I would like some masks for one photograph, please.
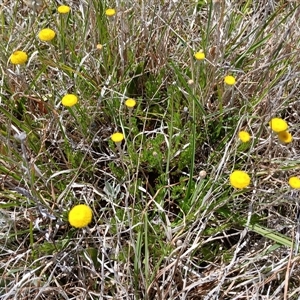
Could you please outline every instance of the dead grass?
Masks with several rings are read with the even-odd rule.
[[[0,299],[266,299],[298,299],[299,295],[299,193],[288,188],[288,178],[299,174],[299,76],[300,72],[299,39],[299,5],[294,1],[243,1],[233,4],[229,1],[130,1],[126,2],[68,1],[72,9],[70,15],[58,16],[55,2],[45,0],[35,7],[24,2],[7,0],[0,4],[1,26],[0,37],[3,42],[0,48],[1,73],[0,94],[0,218],[1,260]],[[93,210],[93,221],[88,228],[76,230],[67,223],[67,213],[77,203],[87,203]],[[287,120],[294,138],[291,144],[282,146],[271,133],[267,122],[276,115]],[[244,169],[251,175],[251,188],[241,192],[234,191],[228,184],[228,177],[233,169]],[[10,54],[19,48],[29,54],[28,64],[16,67],[9,63]],[[37,34],[44,27],[52,27],[57,33],[55,40],[49,44],[38,41]],[[76,93],[79,97],[79,105],[68,110],[59,103],[65,93]],[[122,156],[110,140],[111,133],[122,131],[126,137]],[[248,147],[241,145],[235,136],[244,128],[252,134],[252,140]],[[138,104],[130,117],[123,101],[134,96]],[[223,85],[223,79],[226,74],[233,74],[238,82],[232,89]],[[118,14],[109,20],[104,13],[106,7],[116,7]],[[207,59],[201,62],[194,59],[193,52],[203,49]],[[207,176],[198,176],[205,169]]]

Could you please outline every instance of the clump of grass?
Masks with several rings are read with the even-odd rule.
[[[2,79],[0,83],[0,180],[1,266],[0,293],[3,299],[239,299],[250,297],[260,297],[293,299],[299,293],[297,259],[299,248],[298,216],[299,158],[297,99],[299,92],[299,31],[297,25],[299,8],[295,2],[262,4],[250,0],[235,4],[222,1],[170,1],[164,4],[155,0],[144,3],[130,1],[118,3],[95,1],[82,1],[59,7],[53,2],[7,1],[1,12],[3,44],[0,48]]]

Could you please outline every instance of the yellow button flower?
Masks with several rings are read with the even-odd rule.
[[[251,136],[250,135],[247,131],[240,131],[238,134],[240,140],[245,143],[249,141],[250,141]]]
[[[58,7],[57,10],[60,14],[65,14],[69,13],[70,9],[70,7],[66,5],[62,5]]]
[[[285,131],[288,129],[288,125],[286,121],[280,118],[275,117],[277,118],[272,118],[269,124],[272,130],[277,133]]]
[[[279,139],[281,142],[286,144],[291,143],[293,139],[292,134],[287,131],[284,131],[280,132],[277,134]]]
[[[204,60],[205,58],[205,53],[203,51],[199,51],[199,52],[194,53],[194,57],[198,60]]]
[[[290,177],[289,180],[289,185],[294,189],[300,189],[300,179],[297,177]]]
[[[19,65],[25,64],[28,59],[28,56],[26,52],[22,51],[15,51],[15,53],[14,51],[10,57],[10,61],[12,64]]]
[[[232,86],[233,85],[236,83],[236,80],[234,76],[228,75],[226,76],[225,76],[224,80],[225,84]]]
[[[106,16],[111,17],[115,15],[116,14],[116,10],[112,8],[110,8],[105,11]]]
[[[71,225],[72,226],[76,228],[82,228],[87,226],[92,220],[92,209],[88,206],[84,204],[80,204],[73,207],[70,211],[68,217],[69,222]]]
[[[117,133],[112,134],[111,138],[113,142],[117,143],[121,143],[123,141],[124,137],[125,136],[121,133],[117,132]]]
[[[42,29],[39,33],[38,36],[41,41],[50,41],[54,38],[56,34],[55,35],[55,31],[53,31],[53,30],[49,28],[44,28],[46,29]]]
[[[246,188],[250,183],[250,177],[246,172],[238,170],[235,170],[234,172],[230,174],[230,183],[234,188],[241,189]]]
[[[66,94],[62,99],[62,104],[67,107],[71,107],[75,105],[78,101],[78,99],[76,95],[72,94]]]
[[[125,104],[128,108],[132,108],[136,105],[136,101],[134,99],[130,98],[126,100],[125,103]]]

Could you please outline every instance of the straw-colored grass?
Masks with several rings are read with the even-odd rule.
[[[298,299],[300,294],[299,283],[299,193],[289,186],[289,177],[300,175],[299,119],[300,71],[300,7],[297,1],[216,1],[132,1],[110,1],[82,0],[65,2],[72,8],[68,14],[58,14],[56,1],[18,1],[4,0],[0,5],[0,72],[0,225],[0,299],[171,299]],[[68,212],[77,204],[86,204],[93,210],[92,222],[85,228],[73,228],[68,221]],[[294,141],[284,144],[271,129],[269,122],[275,116],[287,122]],[[237,190],[230,185],[229,176],[235,170],[242,170],[250,176],[251,182],[235,183]],[[29,57],[23,65],[12,64],[10,57],[15,50],[24,51]],[[37,35],[45,27],[53,30],[50,41],[41,41]],[[65,107],[61,101],[66,94],[76,95],[78,102]],[[124,140],[116,144],[111,139],[112,133],[123,133]],[[251,135],[250,141],[243,143],[238,137],[241,130]],[[125,100],[132,98],[136,101],[135,107],[126,107]],[[108,7],[117,10],[114,16],[106,16]],[[75,219],[72,224],[86,224]]]

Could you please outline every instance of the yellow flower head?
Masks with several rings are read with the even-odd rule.
[[[88,206],[84,204],[80,204],[73,207],[70,211],[68,217],[69,222],[71,225],[72,226],[76,228],[82,228],[87,226],[92,220],[92,209]]]
[[[55,31],[53,31],[53,30],[49,28],[44,28],[46,29],[42,29],[39,33],[38,36],[41,41],[50,41],[54,38],[56,34],[55,35]]]
[[[285,131],[288,129],[288,125],[286,121],[280,118],[272,118],[269,124],[272,130],[277,133]]]
[[[70,7],[66,5],[62,5],[58,7],[57,10],[60,14],[65,14],[69,13],[70,9]]]
[[[132,108],[136,105],[136,101],[134,99],[130,98],[126,100],[125,103],[125,104],[128,108]]]
[[[76,95],[72,94],[66,94],[62,99],[62,104],[67,107],[71,107],[75,105],[78,101],[78,99]]]
[[[289,180],[289,185],[294,189],[300,189],[300,179],[297,177],[290,177]]]
[[[278,132],[277,134],[280,141],[283,143],[287,144],[292,142],[293,138],[291,134],[292,133],[290,133],[287,131],[281,131],[283,132]]]
[[[116,14],[116,10],[112,8],[110,8],[105,11],[106,16],[111,17],[115,15]]]
[[[234,76],[228,75],[226,76],[225,76],[224,80],[225,84],[232,86],[233,85],[236,83],[236,80]]]
[[[121,133],[117,132],[117,133],[112,134],[111,138],[113,142],[117,143],[121,143],[123,141],[124,137],[125,136]]]
[[[238,134],[240,140],[245,143],[249,141],[250,141],[251,136],[250,135],[247,131],[240,131]]]
[[[102,44],[97,44],[96,47],[98,50],[102,50],[103,46]]]
[[[25,64],[28,59],[28,56],[26,52],[22,51],[15,51],[15,53],[14,51],[10,57],[10,62],[13,64],[18,65]]]
[[[205,53],[203,51],[199,51],[199,52],[194,53],[194,57],[198,60],[204,60],[205,58]]]
[[[234,172],[230,174],[230,183],[234,188],[241,189],[246,188],[250,183],[250,177],[246,172],[238,170],[235,170]]]

